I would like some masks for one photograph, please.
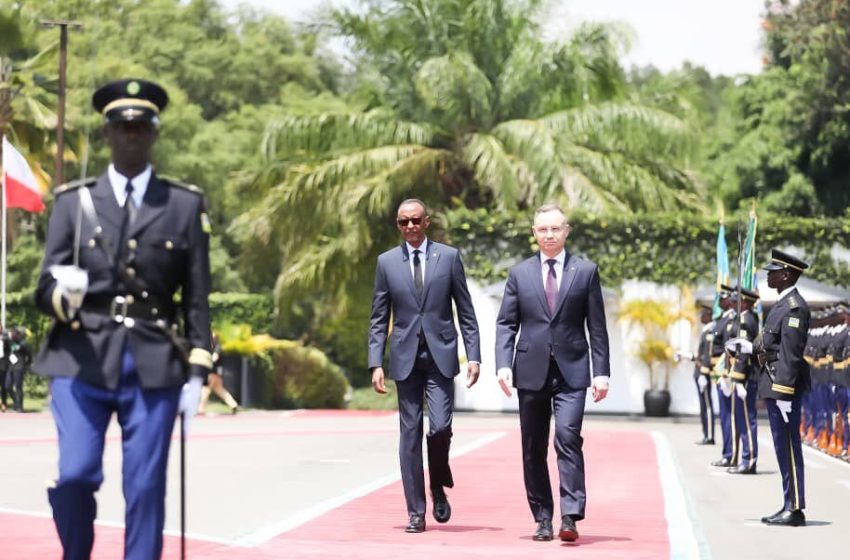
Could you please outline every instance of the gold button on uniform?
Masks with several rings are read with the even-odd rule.
[[[136,273],[135,269],[133,268],[127,268],[126,271],[127,275],[131,277],[134,277]]]
[[[71,329],[75,331],[80,329],[81,323],[80,325],[80,321],[76,320],[73,320],[70,325]]]
[[[88,241],[88,246],[92,248],[93,248],[96,246],[96,242],[94,238],[93,238]]]
[[[167,250],[169,250],[173,249],[174,245],[172,241],[171,240],[167,240],[165,243],[165,246]]]
[[[128,248],[131,249],[136,249],[138,245],[138,243],[136,239],[132,239],[128,240]]]

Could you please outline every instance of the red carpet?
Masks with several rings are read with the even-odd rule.
[[[523,489],[518,430],[453,461],[456,488],[448,492],[454,511],[450,523],[441,526],[429,515],[425,534],[409,535],[402,531],[406,518],[401,483],[397,482],[342,506],[252,549],[198,541],[188,542],[188,557],[193,560],[267,560],[328,558],[445,560],[481,557],[543,560],[548,558],[631,559],[670,557],[662,491],[658,474],[655,448],[650,435],[636,431],[585,431],[588,498],[587,518],[578,525],[580,537],[576,543],[535,543],[530,537],[534,527]],[[58,559],[61,555],[51,520],[0,514],[0,559]],[[122,530],[98,526],[94,560],[112,560],[120,557]],[[179,558],[178,539],[167,537],[164,558]],[[555,477],[554,449],[550,449],[550,472]]]

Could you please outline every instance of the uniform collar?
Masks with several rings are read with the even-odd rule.
[[[781,292],[779,293],[777,301],[781,300],[796,290],[796,285],[792,285]]]
[[[142,172],[133,178],[128,178],[118,172],[113,163],[111,163],[107,170],[109,181],[119,205],[123,207],[126,197],[125,191],[128,180],[132,182],[133,186],[133,199],[138,209],[141,205],[152,175],[153,169],[151,164],[148,164]]]

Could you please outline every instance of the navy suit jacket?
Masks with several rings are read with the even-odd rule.
[[[576,389],[590,387],[591,358],[594,376],[610,375],[608,338],[602,294],[597,265],[567,253],[555,313],[550,314],[543,286],[540,254],[536,255],[511,268],[497,320],[496,347],[496,370],[506,367],[513,367],[515,387],[526,390],[542,390],[548,376],[550,357],[554,358],[568,387]],[[590,338],[589,346],[585,327]]]
[[[424,336],[431,354],[441,374],[451,378],[459,373],[457,340],[458,336],[453,320],[452,301],[454,299],[468,360],[480,362],[479,330],[459,253],[455,248],[427,240],[423,293],[421,302],[415,292],[410,262],[406,243],[383,253],[378,258],[369,329],[369,368],[382,367],[390,322],[392,320],[392,332],[389,338],[390,352],[388,374],[391,379],[404,381],[411,373],[418,351],[420,334]]]
[[[152,175],[136,218],[128,232],[128,248],[119,248],[123,212],[116,199],[106,173],[97,179],[74,183],[58,190],[49,221],[44,258],[35,296],[38,308],[56,320],[43,345],[33,369],[44,376],[75,376],[92,385],[115,390],[119,383],[125,343],[132,349],[142,388],[158,388],[178,386],[184,383],[188,372],[183,359],[165,330],[149,321],[139,320],[130,328],[102,314],[86,311],[86,302],[74,321],[69,321],[56,297],[58,289],[49,269],[53,264],[68,265],[73,263],[75,229],[79,206],[79,189],[88,188],[108,246],[132,268],[139,284],[146,290],[134,297],[157,303],[166,329],[182,318],[184,335],[191,347],[190,364],[195,353],[209,357],[211,334],[209,306],[210,276],[208,253],[209,237],[203,226],[204,202],[200,190]],[[83,218],[80,235],[79,266],[88,272],[89,284],[86,299],[110,297],[130,293],[109,263],[92,223]],[[182,294],[179,309],[173,302],[177,291]],[[206,374],[207,368],[192,374]]]

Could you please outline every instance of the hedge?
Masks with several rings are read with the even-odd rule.
[[[620,215],[603,218],[577,213],[568,217],[572,230],[566,246],[572,253],[585,256],[598,264],[604,285],[615,286],[625,280],[636,279],[675,284],[713,282],[715,272],[715,249],[718,221],[707,216],[674,214]],[[506,277],[508,269],[519,259],[537,250],[530,229],[533,213],[502,214],[462,208],[447,213],[446,241],[461,249],[469,276],[487,281],[495,281]],[[847,286],[850,281],[848,264],[832,260],[830,253],[833,247],[850,248],[850,218],[808,218],[760,216],[756,242],[757,262],[769,262],[770,248],[792,246],[799,248],[812,266],[806,276],[832,285]],[[736,269],[738,222],[743,238],[747,230],[744,215],[740,221],[727,220],[726,237],[733,275]]]

